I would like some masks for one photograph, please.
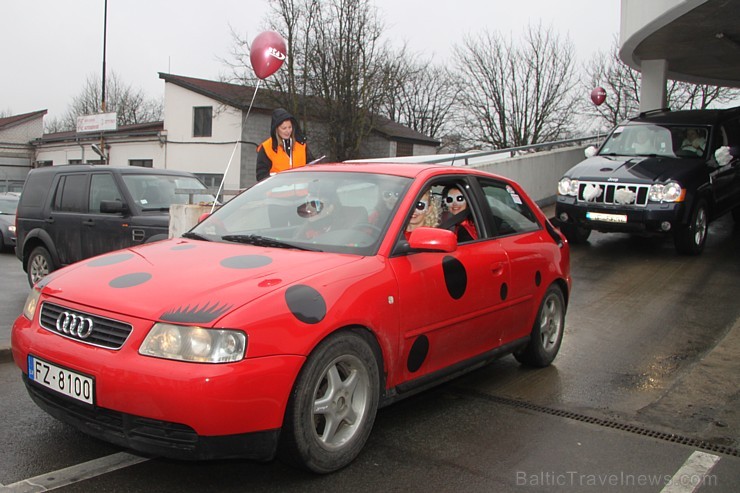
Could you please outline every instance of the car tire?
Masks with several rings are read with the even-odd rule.
[[[378,363],[372,348],[361,334],[349,331],[344,331],[326,338],[309,356],[297,379],[288,402],[280,440],[279,455],[281,460],[316,473],[329,473],[348,465],[360,452],[368,438],[376,416],[380,390]]]
[[[0,252],[3,252],[5,248],[5,245],[3,235],[1,231],[0,234]]]
[[[514,353],[516,360],[525,365],[537,367],[545,367],[551,364],[558,352],[561,345],[564,331],[566,307],[562,291],[557,285],[551,285],[546,291],[541,303],[532,329],[529,343],[520,351]]]
[[[735,224],[740,224],[740,206],[738,206],[733,209],[731,213],[732,215],[733,220]]]
[[[591,229],[586,227],[581,226],[574,224],[566,224],[564,223],[560,225],[560,229],[571,244],[584,244],[588,239],[591,233]]]
[[[690,220],[687,225],[682,225],[674,232],[674,244],[677,251],[682,254],[689,255],[698,255],[703,251],[706,241],[708,233],[708,211],[707,202],[703,199],[699,199],[691,213]]]
[[[46,248],[42,246],[38,246],[32,250],[29,256],[27,266],[27,276],[29,284],[32,287],[45,276],[56,269],[50,254]]]

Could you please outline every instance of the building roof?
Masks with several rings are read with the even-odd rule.
[[[160,72],[159,77],[164,80],[196,93],[206,96],[223,104],[246,110],[253,98],[252,109],[271,112],[277,105],[276,98],[272,97],[272,92],[268,90],[259,91],[254,87],[169,74]],[[378,124],[377,131],[392,140],[403,140],[421,142],[432,145],[440,145],[439,141],[384,117],[377,117]]]
[[[155,136],[164,129],[164,123],[160,121],[119,126],[116,130],[103,131],[102,134],[107,138],[114,138],[118,139],[130,137]],[[34,140],[33,144],[44,144],[56,142],[61,142],[78,139],[87,140],[100,138],[101,132],[78,133],[74,130],[68,131],[45,134],[39,139]]]
[[[733,87],[740,87],[740,66],[737,62],[740,52],[740,0],[674,0],[670,2],[646,2],[642,0],[622,0],[622,25],[620,58],[633,69],[641,70],[642,61],[659,59],[668,61],[668,78],[702,84],[709,84]],[[625,33],[625,19],[635,23],[631,28],[643,26],[633,32]],[[639,24],[650,18],[651,13],[655,18],[644,25]]]
[[[46,109],[37,111],[3,118],[0,118],[0,130],[4,130],[11,127],[23,124],[38,118],[42,118],[47,113]]]

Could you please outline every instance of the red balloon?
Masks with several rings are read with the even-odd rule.
[[[601,105],[605,101],[606,97],[606,92],[604,88],[600,87],[597,87],[592,90],[591,95],[591,99],[596,106]]]
[[[251,46],[250,53],[250,60],[255,74],[259,79],[264,79],[277,71],[282,65],[286,57],[286,44],[284,39],[276,31],[266,31],[259,34],[254,40]]]

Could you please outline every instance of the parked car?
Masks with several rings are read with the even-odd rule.
[[[5,250],[14,248],[16,244],[16,228],[15,224],[16,212],[19,198],[17,193],[0,193],[0,252]]]
[[[238,457],[269,461],[277,454],[290,463],[320,473],[335,471],[355,459],[369,435],[379,408],[510,353],[521,363],[538,367],[550,365],[561,346],[571,283],[568,243],[519,185],[505,178],[466,168],[424,164],[320,164],[277,174],[237,196],[179,238],[134,247],[82,261],[50,274],[36,284],[12,330],[12,351],[32,399],[53,416],[103,440],[146,453],[181,459]],[[468,208],[439,222],[443,196],[453,186]],[[455,231],[462,223],[474,235],[459,243]],[[406,225],[422,217],[428,222],[409,232]]]
[[[647,235],[672,235],[678,252],[693,255],[701,253],[706,241],[710,222],[731,210],[735,221],[740,221],[740,107],[722,110],[660,111],[647,112],[624,122],[613,129],[597,152],[592,148],[587,149],[587,159],[570,169],[559,182],[556,209],[556,223],[572,243],[585,242],[592,231],[633,233]]]
[[[106,252],[167,238],[169,231],[169,209],[171,204],[187,204],[191,196],[194,203],[213,202],[214,197],[196,176],[186,172],[136,167],[119,167],[84,165],[63,165],[34,169],[29,172],[20,199],[17,216],[17,243],[16,254],[28,276],[29,284],[33,285],[49,273],[63,266]],[[187,190],[203,190],[197,194],[179,193]]]

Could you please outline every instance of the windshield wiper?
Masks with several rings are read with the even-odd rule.
[[[191,239],[206,241],[211,241],[211,240],[197,233],[190,232],[186,232],[181,235],[181,237]]]
[[[284,248],[304,250],[310,250],[310,249],[302,247],[283,241],[258,235],[251,234],[249,235],[226,235],[222,237],[223,240],[228,241],[249,244],[257,246],[280,248]]]

